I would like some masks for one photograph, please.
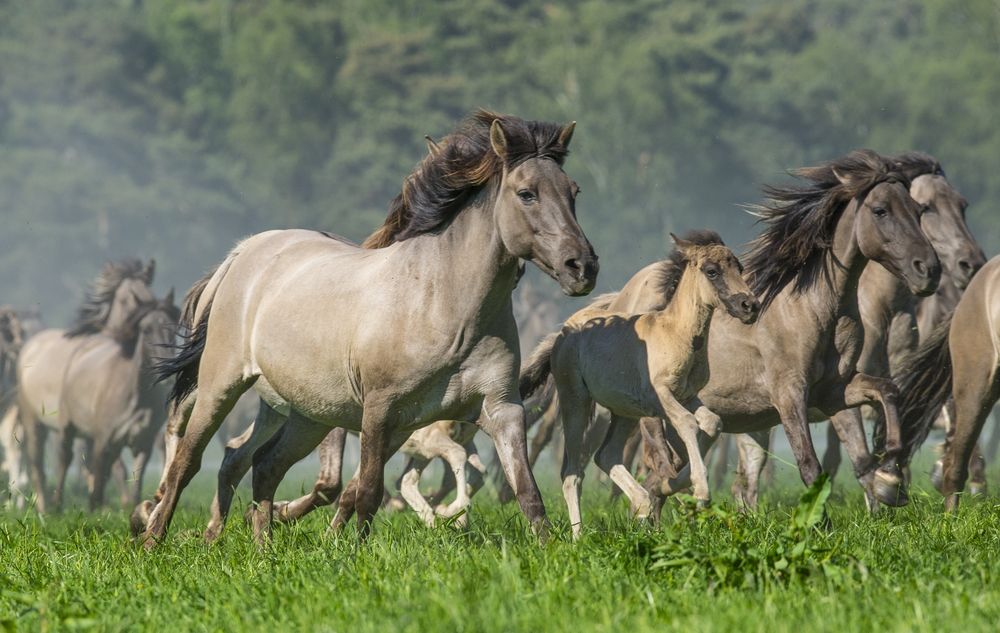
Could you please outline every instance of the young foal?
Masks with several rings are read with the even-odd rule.
[[[558,335],[538,347],[522,374],[522,396],[527,396],[537,388],[551,371],[562,407],[566,446],[562,471],[564,496],[568,505],[574,538],[579,536],[581,528],[580,491],[586,455],[584,433],[589,424],[594,401],[612,411],[611,424],[596,461],[642,513],[648,514],[649,497],[622,464],[624,442],[641,417],[653,416],[668,420],[681,438],[690,458],[695,497],[705,504],[709,502],[709,488],[699,440],[699,430],[713,439],[719,430],[719,419],[698,402],[696,395],[708,380],[706,340],[715,307],[723,306],[729,314],[747,324],[754,322],[760,307],[743,278],[738,260],[715,233],[703,232],[686,240],[674,237],[677,250],[671,255],[673,274],[661,279],[662,292],[673,297],[663,310],[636,315],[588,310],[566,325]]]

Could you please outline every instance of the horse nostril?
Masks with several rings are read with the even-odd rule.
[[[929,274],[927,265],[921,260],[917,259],[912,261],[912,265],[915,271],[922,277],[927,277]]]
[[[961,271],[966,274],[971,274],[975,271],[975,267],[969,260],[963,259],[958,262],[958,265]]]
[[[573,258],[565,261],[564,264],[569,270],[575,273],[579,273],[582,269],[582,266],[580,260]]]

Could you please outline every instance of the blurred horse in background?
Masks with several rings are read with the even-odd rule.
[[[75,355],[95,343],[113,339],[121,347],[133,340],[134,318],[140,309],[156,302],[150,288],[156,265],[152,260],[145,264],[136,259],[107,263],[90,288],[73,324],[68,330],[46,329],[26,341],[18,360],[17,369],[18,392],[17,409],[25,440],[25,451],[37,509],[44,513],[47,508],[47,490],[43,459],[44,447],[49,428],[56,433],[60,462],[69,463],[75,431],[63,425],[59,415],[64,385],[64,373]],[[57,508],[62,504],[61,494],[54,499]],[[64,479],[66,473],[60,473],[59,480]]]

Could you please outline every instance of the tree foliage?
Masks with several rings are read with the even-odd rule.
[[[364,0],[35,0],[0,3],[0,254],[2,303],[41,303],[59,317],[67,314],[86,278],[107,258],[135,254],[157,257],[163,277],[184,288],[243,235],[271,227],[308,226],[361,239],[377,225],[404,178],[424,153],[423,135],[442,136],[465,113],[481,105],[527,117],[580,122],[567,168],[583,189],[578,212],[602,259],[602,287],[616,287],[641,265],[665,253],[667,231],[715,227],[735,246],[751,235],[753,222],[736,205],[757,200],[760,184],[784,179],[784,171],[866,146],[886,153],[916,148],[935,154],[971,202],[970,221],[989,252],[1000,244],[1000,227],[990,220],[999,191],[1000,138],[994,113],[1000,97],[1000,13],[990,0],[903,0],[893,3],[806,0],[581,2]]]

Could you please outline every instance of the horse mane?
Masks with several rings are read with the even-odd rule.
[[[404,181],[401,192],[391,201],[386,222],[363,242],[362,247],[376,249],[420,235],[440,230],[450,221],[495,177],[531,158],[549,158],[562,165],[569,149],[558,140],[563,127],[556,123],[529,121],[480,109],[464,120],[453,132],[437,143],[437,150],[428,154]],[[499,121],[507,139],[506,160],[502,160],[493,149],[490,140],[490,129],[495,119]]]
[[[938,160],[929,154],[919,151],[910,151],[891,157],[889,160],[895,168],[911,181],[919,176],[926,175],[935,175],[946,176],[943,168]]]
[[[688,261],[679,249],[675,248],[657,267],[655,273],[655,280],[657,291],[663,294],[665,305],[671,301],[687,266]],[[719,234],[711,230],[692,230],[681,238],[698,246],[725,245]]]
[[[120,261],[106,263],[97,277],[91,284],[73,322],[64,335],[70,337],[99,333],[104,328],[118,287],[125,281],[131,279],[141,280],[148,285],[152,282],[153,269],[152,262],[146,266],[139,259],[127,259]]]
[[[824,269],[821,254],[830,248],[834,230],[842,211],[851,200],[868,192],[878,183],[897,180],[909,187],[909,179],[888,160],[871,150],[856,150],[842,157],[816,166],[791,171],[792,175],[807,182],[803,185],[765,186],[763,191],[767,199],[763,204],[745,207],[766,226],[762,233],[750,243],[744,257],[747,279],[752,290],[761,302],[764,311],[790,282],[796,292],[801,292],[817,283],[821,276],[828,279],[829,271]]]

